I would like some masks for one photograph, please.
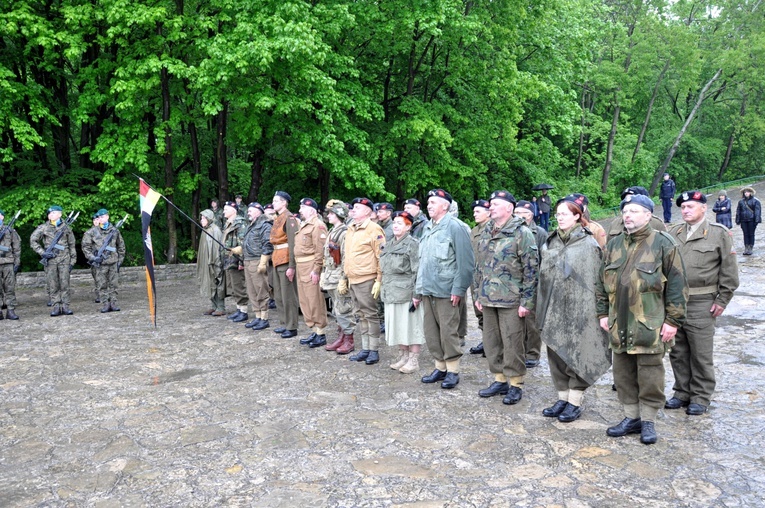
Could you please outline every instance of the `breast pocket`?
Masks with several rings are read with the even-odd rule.
[[[639,282],[639,293],[651,293],[662,292],[664,283],[666,279],[661,269],[661,263],[657,262],[648,262],[644,263],[637,263],[635,266],[637,275]]]

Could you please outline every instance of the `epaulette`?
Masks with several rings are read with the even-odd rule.
[[[663,236],[671,241],[673,245],[678,245],[677,241],[669,232],[665,231],[661,231],[655,230],[657,233]]]
[[[721,228],[727,232],[730,232],[729,228],[728,228],[722,224],[714,222],[709,222],[710,225],[713,226]]]

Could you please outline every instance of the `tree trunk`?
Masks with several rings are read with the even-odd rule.
[[[719,78],[722,73],[722,69],[718,69],[714,76],[708,81],[700,92],[693,108],[675,139],[666,158],[655,174],[649,191],[649,195],[653,195],[661,179],[662,175],[666,172],[669,165],[676,152],[683,137],[698,111],[701,105],[706,98],[706,93],[715,81]]]
[[[730,160],[733,145],[735,141],[735,136],[737,127],[734,123],[728,142],[725,156],[718,175],[718,179],[722,180],[724,174],[728,167]],[[742,101],[739,114],[739,118],[744,118],[746,110],[747,97],[745,93],[742,98]]]
[[[577,179],[580,176],[582,168],[582,163],[584,144],[584,133],[586,122],[585,106],[585,102],[587,91],[587,87],[583,86],[582,90],[581,103],[581,116],[580,131],[578,152],[576,164],[576,175]]]
[[[219,199],[223,202],[230,200],[228,182],[227,159],[226,136],[228,101],[223,101],[222,108],[218,113],[216,117],[216,144],[215,157],[217,165],[217,172],[219,192]]]
[[[653,107],[658,94],[661,82],[669,67],[670,63],[668,59],[658,77],[650,99],[645,118],[640,132],[638,138],[631,160],[633,164],[639,151],[647,129],[651,116]]]
[[[265,158],[265,151],[261,148],[256,148],[251,154],[251,182],[248,194],[248,202],[257,201],[262,203],[260,200],[260,196],[259,192],[263,182],[263,162]]]
[[[615,102],[613,118],[608,140],[606,154],[606,159],[602,177],[601,192],[605,194],[608,190],[608,183],[610,172],[612,168],[613,154],[613,150],[620,113],[620,107],[617,103],[618,99],[615,93],[614,98]]]
[[[173,188],[174,182],[174,172],[172,156],[172,140],[171,129],[169,125],[170,115],[170,105],[169,74],[166,67],[162,67],[160,73],[162,101],[162,115],[163,127],[165,131],[164,144],[164,163],[165,185],[166,191]],[[177,255],[177,233],[175,221],[175,211],[173,207],[167,205],[166,210],[166,216],[168,232],[167,264],[175,264],[178,262]]]
[[[320,194],[320,203],[326,203],[329,199],[329,194],[330,172],[323,164],[319,164],[318,169],[318,179]]]
[[[201,172],[201,159],[198,140],[198,135],[195,123],[193,121],[189,123],[189,130],[192,158],[193,174],[199,179]],[[199,217],[202,185],[198,184],[192,194],[192,216],[195,220]],[[191,227],[191,234],[192,248],[195,252],[198,247],[198,232],[196,227]]]

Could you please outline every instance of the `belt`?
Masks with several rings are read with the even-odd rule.
[[[283,244],[273,245],[273,248],[276,250],[288,248],[288,244],[286,243]]]
[[[314,261],[315,259],[315,255],[309,255],[305,256],[296,256],[295,259],[296,262],[299,263]]]
[[[718,291],[718,285],[713,286],[697,287],[693,287],[689,288],[689,296],[701,295],[715,293],[715,295]]]

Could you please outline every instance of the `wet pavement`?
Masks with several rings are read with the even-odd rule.
[[[74,288],[73,316],[50,318],[41,287],[20,289],[19,322],[0,321],[0,507],[256,506],[260,507],[331,506],[484,507],[765,506],[765,388],[765,274],[762,254],[740,258],[741,287],[719,323],[716,339],[717,390],[708,414],[693,418],[680,411],[661,411],[656,423],[659,443],[643,446],[636,435],[612,439],[604,431],[623,417],[609,373],[586,393],[583,418],[567,425],[540,415],[556,399],[546,362],[529,371],[521,403],[505,407],[499,398],[481,399],[476,392],[492,381],[484,358],[466,354],[459,386],[451,391],[418,380],[433,369],[428,352],[422,352],[420,374],[405,375],[387,368],[395,352],[385,347],[380,364],[367,366],[322,350],[298,345],[297,339],[282,339],[268,329],[255,333],[221,318],[201,316],[205,306],[193,280],[180,276],[158,283],[158,329],[150,327],[144,284],[130,281],[121,289],[121,313],[100,314],[85,283]],[[466,349],[481,339],[472,319]],[[738,252],[744,252],[740,229],[733,229]],[[672,374],[667,360],[667,394],[671,396]]]

